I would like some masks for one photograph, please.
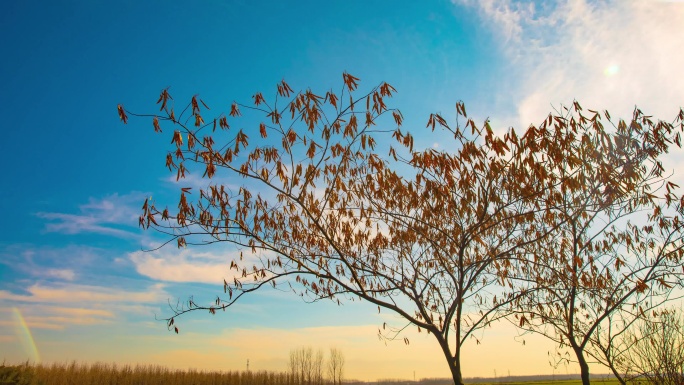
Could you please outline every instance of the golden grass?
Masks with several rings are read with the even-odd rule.
[[[34,365],[23,364],[14,366],[29,382],[25,384],[62,385],[135,385],[142,384],[151,385],[290,385],[288,373],[256,371],[227,372],[171,369],[156,365],[138,365],[132,366],[101,363],[89,364],[82,364],[73,362],[68,364]],[[6,367],[12,365],[1,365]]]
[[[214,371],[170,369],[159,365],[122,365],[102,363],[89,364],[72,362],[68,363],[10,365],[0,364],[0,385],[5,383],[27,385],[165,385],[298,385],[287,372],[255,371]],[[581,385],[580,379],[562,380],[472,382],[465,379],[466,384],[481,385]],[[425,379],[417,382],[402,380],[379,381],[378,383],[395,384],[429,384],[433,385],[450,383],[449,379]],[[619,385],[615,378],[606,379],[592,378],[591,385]],[[7,381],[7,373],[15,379],[20,376],[22,381]],[[354,380],[353,384],[364,384]]]
[[[579,379],[573,379],[569,380],[550,380],[528,381],[515,381],[487,382],[477,383],[477,385],[581,385],[582,381]],[[591,378],[591,385],[620,385],[616,378],[611,377],[607,379],[599,378]],[[468,383],[467,379],[465,382]]]

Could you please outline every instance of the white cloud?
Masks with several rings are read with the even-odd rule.
[[[55,284],[35,284],[27,288],[27,294],[17,294],[4,290],[0,290],[0,301],[10,301],[36,303],[74,303],[72,304],[84,303],[101,304],[106,303],[119,302],[128,304],[135,303],[159,303],[169,296],[164,293],[164,285],[159,283],[152,285],[144,290],[136,291],[122,290],[110,287],[87,285],[57,283]]]
[[[17,308],[30,328],[61,330],[73,325],[90,325],[109,324],[121,318],[124,313],[150,315],[157,309],[156,305],[160,304],[170,296],[164,291],[164,284],[153,284],[139,290],[124,290],[116,288],[68,283],[51,283],[49,284],[36,284],[27,288],[25,294],[19,294],[4,290],[0,290],[0,331],[5,327],[11,326],[15,323],[9,313],[9,309]]]
[[[113,320],[99,317],[82,317],[84,316],[77,317],[55,316],[35,315],[37,316],[28,316],[23,318],[30,328],[35,329],[63,330],[69,326],[74,326],[78,325],[82,326],[87,325],[92,325],[109,324],[113,322]]]
[[[75,307],[53,307],[46,309],[55,313],[72,316],[81,317],[92,317],[92,316],[109,318],[114,316],[114,314],[111,310],[105,309],[73,308]]]
[[[93,265],[104,266],[107,251],[83,245],[70,245],[63,247],[53,247],[46,245],[37,246],[30,244],[13,244],[0,248],[0,264],[5,265],[19,276],[30,276],[32,280],[41,279],[67,281],[73,281],[92,272]]]
[[[146,197],[143,193],[136,192],[124,195],[112,194],[100,199],[90,198],[89,202],[79,206],[79,214],[52,212],[38,212],[35,216],[51,221],[45,225],[45,232],[56,232],[68,234],[95,233],[125,238],[140,236],[130,228],[137,228],[138,218],[140,214],[139,208]],[[126,229],[120,227],[128,227]]]
[[[681,38],[684,34],[684,6],[667,2],[563,0],[551,3],[536,3],[529,1],[499,0],[453,0],[454,3],[476,8],[486,26],[492,29],[502,48],[511,61],[511,79],[502,80],[501,92],[517,102],[517,121],[506,122],[516,126],[526,127],[531,123],[538,125],[551,110],[551,106],[568,105],[576,98],[585,108],[608,109],[613,117],[619,116],[629,119],[636,104],[645,112],[670,122],[684,103],[684,77],[679,75],[684,65],[684,53],[681,49]]]
[[[189,173],[184,177],[176,181],[176,174],[174,174],[162,179],[170,185],[179,188],[191,187],[193,192],[202,189],[207,190],[210,185],[224,185],[226,189],[229,189],[237,191],[239,188],[246,180],[236,176],[230,177],[228,173],[220,172],[212,178],[203,177],[200,173],[201,167],[197,167],[193,173]]]
[[[59,279],[68,281],[72,281],[76,278],[76,274],[73,270],[69,269],[47,269],[45,272],[45,276]]]
[[[224,279],[230,282],[236,277],[242,276],[235,270],[229,270],[231,260],[239,261],[239,252],[228,253],[200,252],[196,248],[176,249],[168,246],[154,251],[138,251],[130,253],[129,257],[137,272],[142,275],[159,281],[172,282],[191,282],[215,284],[222,284]],[[258,262],[256,257],[246,250],[241,266],[249,267]]]
[[[130,254],[130,258],[139,274],[157,280],[171,282],[184,282],[221,283],[227,274],[228,268],[228,263],[194,259],[197,255],[193,255],[185,250],[176,254],[169,254],[161,257],[159,253],[151,254],[148,252],[138,251]]]

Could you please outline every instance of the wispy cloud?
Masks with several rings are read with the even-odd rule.
[[[33,316],[25,316],[24,319],[28,326],[33,329],[63,330],[70,326],[98,325],[109,324],[113,322],[113,319],[99,317],[85,316],[77,317],[73,316],[69,317],[65,316],[54,316],[37,315]]]
[[[132,303],[159,303],[169,296],[164,293],[164,285],[160,283],[153,284],[145,290],[137,291],[122,290],[110,287],[87,285],[56,283],[54,284],[34,284],[26,289],[26,294],[17,294],[4,290],[0,290],[0,300],[34,303],[94,303],[98,304],[116,302],[131,304]]]
[[[201,251],[197,248],[177,249],[170,246],[153,251],[137,251],[129,254],[130,261],[134,264],[136,271],[140,274],[158,281],[171,282],[188,282],[218,284],[222,284],[223,280],[232,281],[234,277],[241,276],[241,272],[229,269],[231,260],[239,261],[239,252]],[[246,251],[243,263],[247,266],[252,266],[252,262],[256,262],[257,257]]]
[[[54,278],[67,281],[72,281],[76,278],[76,273],[71,269],[59,269],[49,268],[51,269],[46,269],[45,274],[48,277]]]
[[[100,199],[90,198],[89,202],[79,206],[79,213],[39,212],[34,215],[49,221],[45,226],[44,230],[48,232],[56,232],[68,234],[93,233],[125,238],[137,237],[137,219],[140,213],[138,209],[147,194],[137,192],[123,195],[113,194]]]
[[[93,309],[69,307],[58,307],[48,306],[37,309],[25,306],[19,306],[18,309],[22,313],[24,322],[32,329],[64,330],[67,326],[109,324],[113,322],[115,318],[115,314],[111,311],[103,309]],[[0,314],[0,328],[5,327],[12,327],[16,326],[16,320],[12,319],[8,311],[2,311]]]
[[[13,273],[15,278],[29,278],[34,281],[38,279],[52,281],[74,281],[82,279],[86,276],[92,276],[94,272],[104,270],[109,266],[112,251],[81,245],[70,245],[62,247],[55,247],[47,245],[19,244],[13,244],[0,248],[0,265],[4,265]],[[0,283],[0,288],[4,288],[4,284]]]
[[[501,47],[510,60],[510,78],[502,80],[500,92],[516,102],[517,121],[507,122],[513,125],[525,127],[530,124],[538,124],[551,110],[551,106],[567,105],[576,99],[586,108],[607,109],[615,116],[630,118],[632,110],[636,104],[646,113],[668,121],[674,118],[680,105],[684,104],[684,77],[678,76],[684,66],[684,53],[681,49],[681,38],[684,34],[684,6],[670,2],[648,1],[620,1],[561,0],[554,2],[541,2],[506,0],[452,0],[457,5],[474,8],[498,39]]]
[[[123,313],[142,314],[151,315],[154,310],[169,297],[165,292],[163,284],[153,284],[139,290],[131,290],[100,286],[84,285],[69,283],[55,283],[51,284],[35,284],[27,288],[24,293],[16,293],[5,290],[0,290],[0,303],[3,309],[18,308],[22,313],[27,324],[32,328],[62,330],[70,326],[79,325],[87,325],[108,324],[122,317]],[[11,326],[14,322],[6,311],[7,314],[0,314],[0,326]]]
[[[114,317],[114,313],[111,310],[103,309],[73,308],[71,307],[53,307],[47,309],[55,313],[78,317],[102,317],[109,318]]]

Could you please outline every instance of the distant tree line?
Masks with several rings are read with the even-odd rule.
[[[323,350],[320,349],[315,351],[310,347],[301,347],[291,351],[289,359],[289,373],[291,385],[318,385],[327,384],[338,385],[342,383],[344,371],[345,360],[342,351],[336,348],[331,348],[327,360],[325,360]]]

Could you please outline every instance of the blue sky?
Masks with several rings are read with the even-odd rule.
[[[183,320],[181,335],[171,335],[155,316],[168,314],[166,303],[192,294],[209,298],[220,291],[222,273],[235,250],[226,247],[180,250],[170,247],[151,254],[139,251],[157,240],[136,227],[139,209],[147,195],[172,205],[178,188],[163,165],[168,143],[154,134],[149,121],[132,119],[125,126],[120,123],[115,108],[120,102],[133,112],[153,112],[159,91],[167,86],[179,104],[197,93],[215,111],[227,111],[233,100],[248,102],[256,90],[271,95],[282,78],[297,90],[309,88],[322,91],[339,87],[344,70],[360,78],[363,89],[387,80],[399,92],[390,103],[402,111],[409,131],[420,134],[431,111],[450,114],[456,101],[463,100],[472,116],[491,119],[496,130],[538,123],[556,106],[578,99],[585,108],[608,109],[613,115],[628,117],[635,104],[652,115],[671,121],[684,101],[684,54],[681,49],[683,2],[566,0],[546,2],[504,0],[300,2],[207,1],[195,4],[172,1],[123,1],[114,3],[95,1],[25,1],[5,3],[0,18],[0,83],[2,189],[0,207],[3,216],[0,235],[0,359],[58,361],[75,360],[134,362],[213,369],[242,369],[249,358],[253,369],[284,369],[288,351],[301,345],[341,348],[347,355],[347,377],[363,379],[419,377],[448,376],[448,370],[434,342],[414,335],[411,346],[379,343],[374,330],[392,315],[378,315],[370,305],[353,303],[339,307],[322,304],[309,305],[279,292],[265,292],[249,298],[230,312],[219,316],[193,315]],[[493,376],[493,372],[517,374],[552,373],[545,355],[550,348],[544,341],[529,340],[523,348],[503,326],[486,333],[483,345],[470,347],[464,362],[464,376]],[[36,350],[25,338],[14,310],[18,310],[34,336]],[[419,146],[440,146],[440,137],[417,134]],[[679,159],[673,158],[665,165],[675,169]]]

